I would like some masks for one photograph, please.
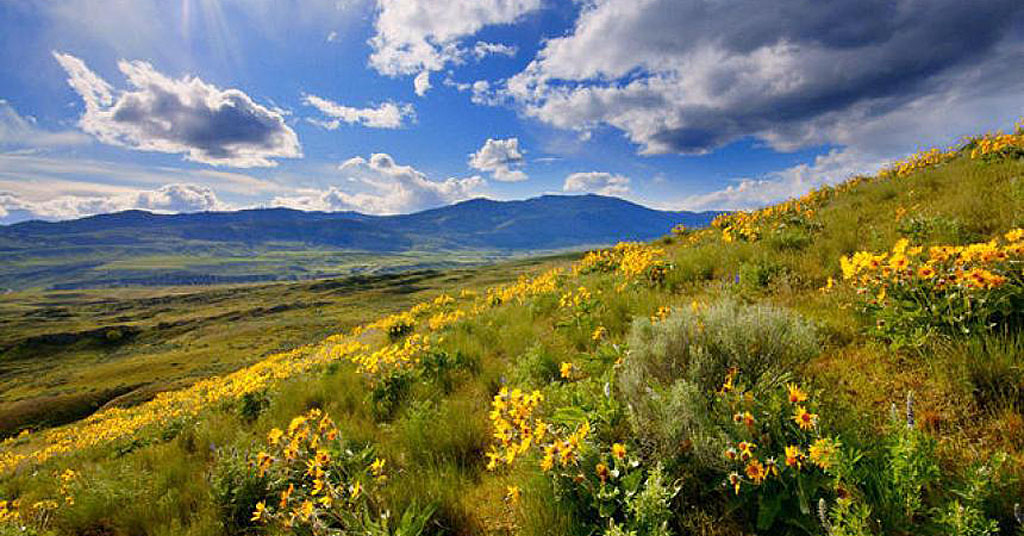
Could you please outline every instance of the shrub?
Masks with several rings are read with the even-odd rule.
[[[775,231],[770,234],[767,242],[770,247],[777,251],[785,251],[789,250],[796,251],[802,250],[811,244],[811,236],[807,231],[797,228],[784,228]]]
[[[452,353],[441,350],[431,350],[421,359],[418,369],[421,377],[436,386],[445,394],[450,394],[455,386],[457,373],[464,370],[473,373],[479,371],[479,361],[467,359],[462,352],[456,351]]]
[[[254,532],[258,525],[250,519],[257,504],[269,491],[267,482],[251,471],[247,455],[233,449],[220,454],[214,467],[211,478],[211,491],[220,512],[220,517],[228,534],[244,534]]]
[[[647,397],[679,380],[690,381],[701,394],[715,391],[731,369],[739,369],[754,387],[771,378],[776,380],[796,366],[805,362],[817,353],[818,345],[813,327],[797,314],[785,309],[764,305],[742,305],[732,300],[724,300],[708,306],[674,310],[665,320],[656,323],[643,317],[634,322],[627,340],[629,350],[620,379],[620,386],[627,404],[636,406]]]
[[[511,372],[510,384],[533,388],[538,388],[557,380],[560,375],[560,363],[553,354],[541,345],[535,345],[515,360]]]
[[[740,371],[754,394],[761,394],[781,384],[788,373],[817,353],[818,346],[813,328],[797,315],[777,307],[761,305],[743,305],[727,300],[705,307],[691,307],[685,311],[677,311],[660,323],[644,319],[634,322],[628,341],[629,351],[618,383],[627,406],[636,441],[647,456],[672,461],[689,457],[694,471],[706,473],[726,467],[721,454],[730,440],[726,430],[720,426],[713,411],[716,401],[712,395],[720,388],[723,379]]]
[[[752,290],[758,290],[766,288],[772,283],[777,281],[787,274],[786,268],[782,265],[774,261],[766,259],[762,259],[757,261],[744,263],[740,265],[738,276],[741,285]]]
[[[250,423],[254,422],[270,405],[270,400],[265,389],[264,391],[251,392],[245,393],[239,401],[238,406],[238,412],[243,421]]]
[[[404,369],[399,369],[391,371],[377,379],[370,394],[371,410],[376,421],[389,421],[402,404],[409,397],[415,377],[414,372]]]

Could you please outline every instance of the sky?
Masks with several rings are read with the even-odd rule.
[[[594,193],[617,196],[662,210],[752,209],[877,169],[886,162],[927,147],[950,145],[964,135],[1010,128],[1024,113],[1024,3],[1019,0],[421,0],[0,0],[0,225],[33,219],[59,220],[130,209],[175,212],[271,207],[384,214],[413,212],[476,197],[520,199],[541,195]]]

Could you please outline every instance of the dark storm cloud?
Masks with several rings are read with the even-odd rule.
[[[962,73],[982,71],[1013,86],[1020,81],[1024,2],[1013,0],[966,2],[955,0],[721,1],[693,0],[606,0],[584,10],[570,36],[549,40],[532,64],[508,82],[504,92],[528,114],[560,127],[585,130],[602,123],[619,128],[647,153],[701,152],[745,136],[761,137],[780,147],[804,144],[816,132],[839,127],[849,113],[870,116],[887,113],[920,97],[957,88]]]

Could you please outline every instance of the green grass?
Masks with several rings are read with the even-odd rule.
[[[414,505],[436,507],[427,534],[595,534],[610,530],[588,495],[567,491],[568,478],[555,487],[531,457],[502,472],[485,470],[492,396],[503,386],[541,389],[545,418],[553,421],[582,412],[594,419],[593,456],[605,455],[612,443],[625,443],[645,476],[660,462],[676,494],[668,502],[670,534],[825,534],[814,509],[782,501],[775,529],[758,528],[767,496],[737,495],[723,485],[716,440],[722,441],[713,393],[723,371],[736,364],[766,372],[751,387],[761,399],[782,381],[798,381],[812,396],[822,429],[840,440],[847,459],[842,479],[806,488],[836,513],[840,493],[871,509],[865,534],[954,534],[948,511],[995,521],[1006,535],[1021,530],[1011,516],[1024,478],[1024,344],[1020,333],[1006,329],[983,334],[935,337],[922,347],[897,350],[865,334],[872,322],[850,305],[857,297],[844,285],[829,293],[819,291],[829,277],[839,277],[839,257],[860,250],[886,251],[901,236],[926,244],[980,241],[1024,223],[1021,183],[1024,160],[981,162],[963,159],[901,179],[866,182],[836,198],[816,213],[817,228],[790,228],[758,242],[688,246],[676,237],[658,241],[674,265],[662,286],[617,292],[618,277],[594,273],[563,283],[562,291],[585,284],[599,304],[583,319],[570,319],[554,294],[501,305],[446,330],[433,355],[394,387],[394,403],[381,410],[381,383],[374,384],[345,362],[284,381],[265,394],[267,405],[244,411],[237,402],[211,407],[170,430],[70,455],[0,479],[0,496],[32,501],[57,496],[56,473],[73,466],[85,484],[74,505],[65,505],[38,527],[52,534],[255,534],[230,523],[254,504],[242,504],[233,515],[207,483],[225,481],[261,448],[268,431],[315,407],[327,412],[353,445],[368,445],[389,462],[389,479],[379,500],[394,517]],[[445,292],[484,287],[569,262],[566,256],[470,269],[375,278],[204,289],[122,289],[112,300],[97,292],[15,294],[0,304],[4,403],[10,404],[58,396],[78,396],[139,384],[129,397],[240,367],[274,351],[312,342]],[[114,341],[91,334],[62,349],[23,343],[53,333],[80,333],[117,324],[138,328],[134,335]],[[619,524],[661,511],[656,492],[640,487],[614,515]],[[666,305],[679,310],[650,337],[641,337],[647,318]],[[914,392],[916,424],[908,429],[901,415],[908,392]],[[519,485],[524,495],[516,508],[503,501],[509,485]],[[791,325],[792,340],[773,336],[773,322]],[[558,376],[561,362],[573,363],[576,376],[566,381]],[[597,457],[582,463],[579,475],[592,479]],[[637,409],[647,395],[663,397],[645,413]],[[603,342],[591,339],[596,326],[608,329]],[[700,345],[672,339],[683,333]],[[710,306],[690,315],[693,302]],[[685,353],[686,364],[665,366]],[[763,450],[780,447],[756,438]],[[813,342],[801,323],[813,325]]]

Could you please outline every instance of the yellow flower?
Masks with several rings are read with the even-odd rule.
[[[574,366],[571,362],[562,362],[560,368],[560,372],[561,378],[565,379],[569,378],[573,370]]]
[[[822,438],[815,441],[809,449],[809,459],[820,468],[827,469],[831,467],[835,461],[836,449],[836,444],[830,439]]]
[[[351,499],[356,500],[360,496],[362,489],[361,483],[357,480],[351,487]]]
[[[271,456],[265,452],[262,451],[257,454],[257,461],[258,475],[262,478],[270,467],[273,460]]]
[[[917,270],[917,274],[919,278],[924,279],[930,279],[935,277],[936,273],[933,267],[929,265],[923,265]]]
[[[625,458],[626,454],[626,448],[623,444],[619,443],[615,443],[612,447],[612,453],[614,457],[621,460]]]
[[[596,464],[595,471],[602,483],[606,481],[609,475],[609,468],[604,462]]]
[[[266,505],[264,501],[258,502],[250,520],[254,522],[262,520],[265,514],[266,510]]]
[[[521,489],[517,486],[513,485],[507,487],[506,500],[510,505],[515,505],[518,503],[521,496]]]
[[[761,462],[755,458],[748,463],[745,470],[746,474],[754,483],[758,485],[762,483],[766,474],[765,469]]]
[[[546,472],[552,469],[555,461],[554,457],[557,453],[557,449],[552,445],[545,449],[545,453],[542,459],[540,466],[542,471]]]
[[[798,446],[793,445],[785,446],[785,454],[786,458],[785,462],[787,466],[796,468],[798,470],[801,468],[804,455]]]
[[[652,322],[657,322],[665,320],[670,315],[672,311],[671,307],[665,306],[661,306],[654,315],[651,316]]]
[[[794,383],[787,384],[788,399],[791,404],[798,404],[803,402],[807,400],[807,394],[801,390],[799,386]]]
[[[607,332],[606,328],[602,326],[599,326],[593,331],[592,338],[593,341],[598,341],[602,339],[606,336]]]
[[[293,418],[288,427],[288,434],[294,436],[301,427],[305,425],[306,421],[306,417],[302,416],[298,416]]]
[[[742,480],[739,474],[733,471],[728,477],[728,481],[733,487],[735,491],[735,494],[739,495]]]
[[[802,430],[810,430],[815,424],[817,419],[817,415],[809,412],[802,406],[797,406],[792,418]]]
[[[758,446],[752,442],[742,441],[737,444],[737,449],[738,449],[741,460],[745,461],[753,457],[753,452]]]
[[[375,458],[374,462],[370,465],[371,472],[375,478],[379,481],[385,480],[386,476],[384,473],[384,468],[387,460],[380,458]]]
[[[279,505],[280,508],[285,508],[287,504],[289,497],[293,493],[294,489],[294,484],[289,484],[287,489],[281,493]]]
[[[282,436],[283,434],[282,430],[276,428],[272,428],[268,434],[268,440],[271,445],[276,445]]]
[[[1024,228],[1016,228],[1005,233],[1004,238],[1009,242],[1015,242],[1019,241],[1024,240]]]
[[[298,511],[299,516],[304,520],[307,521],[311,519],[313,515],[314,511],[314,505],[311,501],[307,500],[303,502]]]

